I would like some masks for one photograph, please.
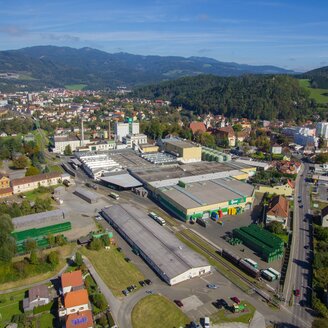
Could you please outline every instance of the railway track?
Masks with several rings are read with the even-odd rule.
[[[252,282],[239,272],[233,265],[229,265],[228,268],[231,272],[246,284],[249,288],[248,294],[252,294],[254,292],[261,296],[263,298],[268,302],[277,307],[280,305],[273,301],[271,297],[265,293],[260,289]],[[183,231],[180,231],[180,233],[183,237],[184,238],[196,246],[213,259],[221,264],[227,267],[227,263],[218,255],[216,255],[211,252],[205,247],[193,239]],[[232,281],[235,285],[244,291],[239,285]],[[204,241],[206,244],[207,242],[209,246],[213,247],[212,245],[205,240]],[[195,237],[199,238],[196,234]]]

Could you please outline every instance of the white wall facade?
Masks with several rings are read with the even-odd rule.
[[[13,194],[16,194],[25,192],[36,189],[40,186],[42,186],[46,187],[58,184],[58,180],[61,178],[56,177],[58,178],[53,178],[39,181],[13,186]]]
[[[193,268],[171,279],[170,279],[169,283],[170,285],[174,285],[179,283],[193,278],[202,276],[211,272],[211,265],[197,268]]]

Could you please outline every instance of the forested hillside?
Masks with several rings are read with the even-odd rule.
[[[312,88],[315,88],[328,89],[328,66],[324,67],[323,67],[309,71],[303,74],[302,73],[302,77],[310,80],[310,84]]]
[[[184,109],[191,110],[197,113],[202,113],[211,112],[228,116],[246,117],[254,119],[258,118],[263,119],[271,120],[276,118],[281,119],[296,119],[301,117],[308,113],[310,104],[309,95],[309,91],[299,86],[298,80],[288,76],[267,76],[251,75],[239,77],[233,77],[227,78],[208,75],[200,75],[202,76],[182,78],[175,81],[166,82],[136,89],[133,96],[140,97],[171,100],[174,106],[183,106]]]

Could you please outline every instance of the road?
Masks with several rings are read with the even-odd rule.
[[[293,324],[297,325],[303,324],[299,327],[311,327],[312,317],[310,313],[312,311],[307,307],[310,305],[312,280],[312,259],[313,255],[312,242],[312,219],[310,213],[310,192],[309,187],[305,181],[309,168],[308,164],[303,163],[295,183],[294,204],[293,231],[293,241],[291,247],[290,260],[285,285],[284,294],[286,301],[286,307],[292,298],[293,305],[289,309],[293,315]],[[295,289],[300,289],[300,297],[292,296]],[[309,249],[304,248],[309,246]]]

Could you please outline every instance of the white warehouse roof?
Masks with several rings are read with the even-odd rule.
[[[127,173],[123,174],[115,175],[103,177],[102,176],[100,180],[111,184],[117,185],[123,188],[130,188],[139,187],[143,185],[140,181],[136,179],[129,174]]]
[[[116,205],[103,209],[104,216],[116,227],[120,230],[148,257],[147,261],[153,263],[162,273],[163,278],[171,284],[172,280],[195,268],[210,271],[210,264],[200,255],[189,248],[177,239],[173,234],[150,218],[148,215],[137,208],[128,204],[122,205]],[[191,277],[186,277],[174,283],[176,283],[187,279]]]

